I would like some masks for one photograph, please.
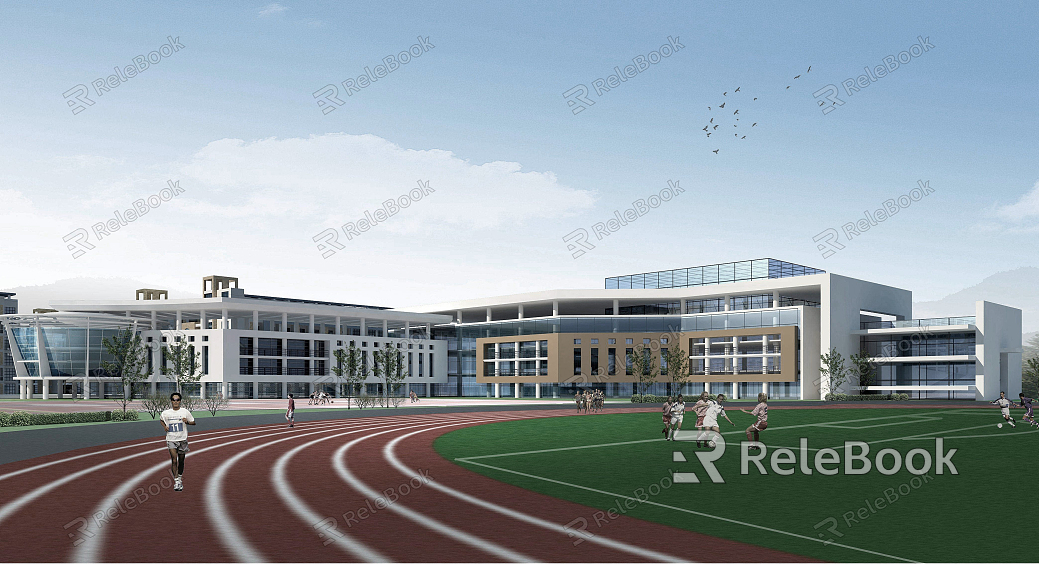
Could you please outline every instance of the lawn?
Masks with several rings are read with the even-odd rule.
[[[693,441],[664,442],[658,413],[601,414],[504,422],[465,428],[441,436],[434,445],[440,454],[463,467],[510,484],[593,507],[694,531],[830,561],[1034,561],[1032,546],[1036,524],[1030,519],[1039,449],[1039,432],[1020,420],[1021,410],[1012,410],[1019,426],[998,428],[999,409],[771,409],[768,428],[761,437],[768,450],[762,460],[765,476],[748,460],[746,474],[741,474],[740,439],[753,418],[731,407],[729,415],[736,426],[720,421],[726,444],[724,453],[714,464],[723,482],[713,482],[695,453],[707,454],[712,449],[698,449]],[[889,476],[876,470],[876,454],[883,449],[895,449],[903,461],[910,450],[923,449],[929,453],[932,467],[924,474],[912,474],[905,465]],[[869,442],[871,471],[855,475],[845,473],[845,441]],[[778,465],[779,470],[794,469],[791,475],[778,475],[771,463],[776,448],[791,447],[798,463]],[[822,464],[822,470],[838,469],[837,475],[824,475],[816,468],[816,454],[822,448],[835,448],[841,464]],[[585,516],[589,532],[608,534],[611,514],[595,519],[594,510]],[[943,438],[943,453],[958,473],[945,464],[937,474],[936,437]],[[695,473],[700,483],[672,483],[672,472]],[[802,471],[801,439],[807,439],[808,475]],[[917,452],[912,459],[917,471],[923,470],[925,457]],[[887,468],[893,467],[891,452],[882,459]],[[1013,548],[1022,543],[1029,548],[1023,551]]]

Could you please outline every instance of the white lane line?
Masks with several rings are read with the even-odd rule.
[[[426,528],[491,555],[507,562],[534,562],[535,560],[529,556],[512,550],[496,543],[471,534],[406,507],[400,501],[388,504],[388,509]],[[333,458],[333,465],[339,477],[351,487],[368,498],[381,498],[380,492],[374,490],[354,475],[347,467],[345,460],[346,453],[355,445],[370,438],[398,430],[392,429],[375,433],[370,433],[345,444],[335,451]],[[406,427],[406,429],[430,425],[430,423]],[[452,426],[466,423],[455,423],[450,425],[442,425],[441,427]],[[412,475],[421,477],[419,473]]]
[[[428,482],[432,487],[455,498],[511,518],[523,522],[566,535],[570,538],[575,534],[575,530],[568,530],[562,525],[505,507],[462,492],[436,482]],[[601,535],[589,536],[581,535],[583,540],[622,552],[629,553],[641,558],[664,562],[689,562],[687,558],[678,557],[607,538]],[[441,428],[441,427],[417,431],[398,437],[385,445],[383,451],[384,458],[395,468],[404,475],[416,475],[415,471],[402,463],[395,455],[395,449],[398,442],[406,438],[419,433]]]
[[[228,509],[223,496],[223,480],[230,469],[243,458],[261,449],[283,442],[313,435],[337,431],[344,428],[364,430],[372,422],[362,421],[361,422],[299,434],[258,445],[241,452],[226,460],[211,473],[207,481],[205,500],[207,517],[225,548],[243,562],[267,562],[266,557],[248,541],[246,536],[235,523]]]
[[[60,464],[84,458],[126,449],[141,447],[155,447],[151,452],[166,451],[164,437],[158,437],[147,441],[119,447],[115,447],[79,455],[72,456],[49,462],[40,464],[0,475],[0,481],[41,469]],[[220,435],[230,435],[237,432],[241,432],[242,427],[229,429],[200,432],[193,435],[195,441],[200,441],[204,438],[216,438]],[[266,425],[257,427],[248,427],[252,430],[240,434],[265,432],[268,427],[285,427],[285,425]]]
[[[75,549],[70,560],[74,562],[99,562],[101,549],[108,527],[97,529],[95,524],[88,523],[87,530],[84,534],[84,541],[79,547]],[[170,461],[164,461],[139,472],[107,495],[94,509],[93,514],[98,511],[102,511],[114,506],[116,502],[131,494],[134,486],[151,474],[170,468]],[[243,438],[215,445],[188,453],[193,456],[215,449],[226,447],[237,443],[276,436],[288,433],[295,433],[295,430],[285,430],[258,436]],[[62,482],[78,476],[75,473],[57,482]],[[133,455],[113,462],[119,462],[141,455]],[[329,428],[341,427],[342,423],[328,425]]]
[[[914,419],[908,420],[859,426],[843,425],[832,423],[822,423],[818,425],[821,427],[848,430],[858,430],[892,426],[912,424],[920,422],[935,421],[939,421],[943,419],[940,417],[922,416],[914,416]]]
[[[94,465],[85,469],[72,473],[41,486],[0,507],[0,524],[5,520],[28,504],[58,487],[94,472],[121,462],[147,455],[152,455],[158,452],[168,452],[167,448],[160,448],[133,454]],[[205,442],[242,435],[254,434],[253,430],[223,437],[214,437],[196,440],[196,443]]]
[[[649,500],[644,501],[625,495],[544,477],[471,461],[465,461],[468,463],[527,477],[619,498],[647,504],[708,518],[793,537],[823,544],[841,547],[847,549],[889,558],[905,562],[917,562],[912,560],[883,553],[810,537],[803,535],[706,513],[656,502]],[[594,540],[594,538],[585,540]]]
[[[332,436],[310,441],[294,448],[282,455],[273,465],[271,473],[271,481],[278,496],[281,500],[299,519],[315,528],[315,534],[319,525],[328,518],[319,514],[310,507],[295,491],[286,475],[286,469],[290,461],[301,451],[320,442],[352,433],[341,433]],[[389,561],[387,557],[382,555],[342,532],[336,529],[336,534],[326,531],[333,542],[342,550],[361,560],[370,562]],[[457,418],[456,414],[444,414]],[[437,418],[433,421],[445,420]]]

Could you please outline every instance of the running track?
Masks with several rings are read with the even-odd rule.
[[[440,457],[431,446],[437,436],[466,426],[525,418],[570,416],[557,410],[408,415],[299,423],[292,430],[277,424],[193,433],[186,463],[184,492],[172,491],[165,444],[155,440],[118,443],[0,465],[0,528],[4,536],[3,561],[141,562],[278,561],[315,562],[374,561],[561,561],[682,561],[694,556],[709,561],[804,561],[804,557],[681,530],[623,516],[597,529],[591,519],[597,509],[542,495],[475,474]],[[595,534],[576,545],[562,525],[584,516]],[[388,506],[376,502],[390,488],[403,492],[405,483],[415,488]],[[348,522],[370,506],[375,512]]]

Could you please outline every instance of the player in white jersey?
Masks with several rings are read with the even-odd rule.
[[[680,430],[683,422],[686,405],[681,394],[679,394],[674,402],[671,406],[670,423],[670,431],[669,440],[675,440],[674,438],[675,432]]]
[[[1005,392],[1001,392],[999,398],[989,403],[998,405],[1001,409],[1001,414],[1005,420],[1013,427],[1016,427],[1014,420],[1010,415],[1010,408],[1012,404],[1005,396]]]
[[[725,413],[722,404],[726,398],[724,394],[718,394],[717,400],[708,400],[704,416],[703,426],[705,431],[711,432],[712,431],[716,433],[720,432],[717,419],[719,415],[723,416],[731,425],[736,426]],[[708,438],[709,443],[714,443]],[[714,446],[710,444],[707,446]],[[709,433],[707,436],[710,437]]]
[[[189,450],[187,438],[188,434],[185,425],[196,425],[195,419],[189,411],[181,407],[182,395],[176,392],[170,395],[171,408],[164,410],[159,417],[166,433],[166,442],[172,461],[172,473],[175,479],[174,491],[183,491],[182,475],[184,468],[184,462],[186,454]]]

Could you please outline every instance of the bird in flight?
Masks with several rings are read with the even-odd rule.
[[[713,123],[713,118],[711,118],[710,121],[710,123]]]
[[[706,126],[702,129],[705,131],[709,130],[708,129],[708,126]]]
[[[727,92],[723,92],[723,96],[726,96],[727,94]]]
[[[713,108],[709,107],[707,108],[710,110]]]
[[[715,125],[713,129],[717,129],[719,126],[720,125]]]
[[[719,107],[722,109],[724,109],[725,103],[722,103]]]
[[[796,76],[795,75],[794,79],[798,79],[801,75],[800,74]]]
[[[745,136],[741,137],[741,139],[745,139],[746,136],[744,135]]]
[[[740,87],[737,87],[734,92],[738,92],[740,91]]]
[[[717,149],[713,151],[715,154],[718,154],[719,150],[720,149]]]
[[[757,122],[754,122],[752,125],[752,127],[756,126]]]
[[[756,101],[758,98],[756,97],[752,99]]]
[[[734,112],[733,116],[734,115],[738,114],[738,109]]]
[[[806,72],[806,73],[810,73],[811,66],[809,66],[807,71]]]
[[[791,88],[790,87],[789,84],[786,88],[787,89]]]
[[[711,133],[709,131],[707,134],[708,138],[709,137]]]

